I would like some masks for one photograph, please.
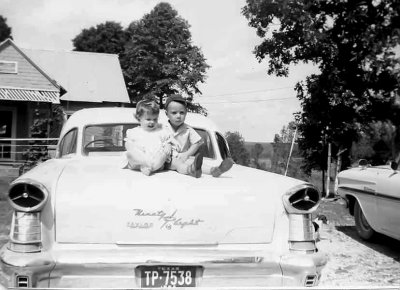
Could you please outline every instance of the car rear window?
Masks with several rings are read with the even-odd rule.
[[[113,152],[126,151],[124,140],[126,136],[126,131],[139,125],[137,124],[103,124],[99,125],[90,125],[85,127],[83,137],[83,152],[86,156],[94,152]],[[203,141],[203,145],[201,149],[204,157],[215,158],[215,154],[210,136],[210,135],[206,130],[194,128],[201,137]]]
[[[208,132],[206,130],[194,128],[196,132],[200,135],[203,141],[203,144],[201,148],[204,157],[213,158],[215,158],[215,154],[213,148],[210,136]]]
[[[92,125],[85,127],[83,137],[83,153],[87,155],[93,152],[117,152],[126,150],[124,144],[124,139],[127,130],[138,126],[138,124],[134,124],[114,124]]]

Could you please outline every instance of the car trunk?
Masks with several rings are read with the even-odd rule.
[[[267,186],[258,186],[263,192],[256,191],[255,180],[248,180],[248,184],[236,183],[232,177],[238,173],[234,168],[225,176],[218,178],[205,175],[198,179],[171,171],[160,172],[151,176],[146,176],[139,172],[123,169],[102,166],[101,161],[73,161],[66,167],[59,180],[55,202],[56,226],[56,241],[60,243],[93,243],[131,245],[159,245],[174,244],[191,245],[233,243],[268,243],[272,240],[277,202],[282,202],[270,193]]]

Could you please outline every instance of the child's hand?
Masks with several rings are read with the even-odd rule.
[[[175,147],[175,148],[179,148],[180,146],[180,145],[177,140],[176,140],[173,138],[169,138],[167,142]]]
[[[186,161],[189,157],[187,153],[185,152],[183,153],[178,153],[177,158],[183,162],[187,162]]]
[[[167,144],[164,144],[163,148],[163,152],[167,155],[171,155],[172,147],[170,143],[165,143]]]

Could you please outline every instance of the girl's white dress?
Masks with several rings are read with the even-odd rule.
[[[173,142],[173,137],[168,131],[163,128],[161,124],[159,124],[155,129],[151,131],[147,131],[140,127],[141,126],[137,127],[127,130],[126,135],[125,141],[130,142],[130,146],[134,146],[135,149],[137,149],[144,154],[145,158],[149,161],[149,164],[158,164],[157,167],[161,164],[163,164],[166,162],[170,162],[171,154],[171,142]],[[151,168],[152,172],[161,168]],[[129,146],[127,146],[128,152],[129,150]]]

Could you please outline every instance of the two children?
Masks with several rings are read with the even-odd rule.
[[[234,161],[230,158],[224,159],[218,167],[203,166],[203,157],[201,153],[202,138],[196,131],[185,123],[187,108],[186,100],[181,95],[172,95],[167,100],[165,104],[166,114],[169,120],[165,126],[161,126],[158,122],[158,116],[159,112],[158,105],[153,101],[140,101],[137,106],[137,111],[136,116],[141,126],[127,131],[127,140],[126,145],[128,161],[131,169],[140,169],[144,174],[148,175],[153,172],[162,168],[165,163],[165,169],[174,170],[182,174],[190,175],[197,178],[201,177],[203,171],[208,174],[217,177],[231,168]],[[146,102],[151,104],[151,109],[143,106]],[[150,142],[152,146],[147,146]],[[194,155],[194,160],[190,157]]]

